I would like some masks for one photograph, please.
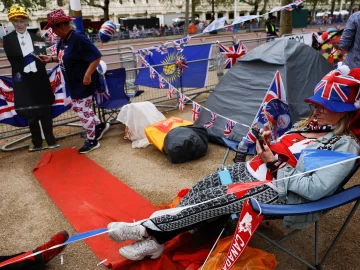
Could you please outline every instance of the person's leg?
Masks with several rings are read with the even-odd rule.
[[[41,131],[38,118],[32,117],[34,118],[30,118],[27,120],[29,127],[30,131],[33,145],[34,147],[33,149],[34,151],[43,149],[42,148],[42,143],[43,139],[42,138]],[[32,151],[31,149],[28,150]]]
[[[56,141],[53,132],[53,121],[51,113],[52,108],[50,106],[46,106],[48,107],[41,108],[40,115],[41,113],[40,119],[44,135],[46,141],[48,145],[48,146],[53,147],[51,146],[56,146]]]
[[[50,261],[63,250],[65,246],[49,250],[44,252],[17,262],[13,262],[21,258],[22,257],[16,258],[18,256],[26,254],[29,255],[35,253],[39,251],[48,249],[53,246],[57,245],[62,244],[68,240],[69,236],[67,232],[63,231],[53,236],[49,241],[42,245],[36,248],[34,251],[25,253],[24,252],[17,254],[9,256],[0,256],[0,270],[41,270],[45,269],[45,265]],[[10,262],[12,264],[6,264]]]
[[[85,129],[87,137],[83,147],[79,149],[79,153],[87,153],[101,146],[96,139],[95,126],[101,123],[91,108],[92,100],[92,96],[82,99],[72,99],[72,109],[77,112],[84,129]]]

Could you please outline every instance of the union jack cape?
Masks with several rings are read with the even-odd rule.
[[[237,61],[243,57],[247,52],[247,48],[244,46],[242,42],[241,42],[229,47],[227,47],[219,43],[220,53],[226,57],[226,59],[224,63],[224,68],[226,69],[230,68],[235,65]]]
[[[195,122],[199,116],[201,109],[200,105],[194,102],[192,104],[192,121]]]
[[[211,113],[211,117],[209,121],[203,125],[204,127],[208,129],[210,128],[215,124],[216,118],[217,117],[216,113],[210,112]]]

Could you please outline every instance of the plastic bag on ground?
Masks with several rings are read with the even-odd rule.
[[[165,116],[159,111],[157,109],[153,103],[149,102],[140,102],[138,103],[132,103],[127,105],[122,108],[117,118],[117,120],[123,123],[126,127],[126,138],[132,141],[132,148],[143,148],[149,145],[144,129],[150,125],[157,122],[165,119]]]

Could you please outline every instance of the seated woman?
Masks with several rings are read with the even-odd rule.
[[[109,224],[108,228],[113,230],[109,232],[109,236],[115,241],[134,240],[138,241],[119,250],[120,254],[129,260],[141,260],[147,255],[153,259],[158,258],[164,250],[164,243],[181,233],[192,229],[207,221],[237,213],[241,211],[244,200],[252,197],[260,202],[274,204],[278,203],[297,204],[319,199],[335,192],[338,187],[354,166],[355,161],[348,162],[311,173],[295,177],[285,178],[305,171],[301,149],[325,149],[330,151],[345,152],[359,155],[360,147],[357,141],[351,135],[349,127],[352,118],[360,107],[360,101],[355,99],[359,91],[359,84],[349,77],[345,81],[340,71],[336,70],[328,74],[316,87],[314,96],[305,100],[310,106],[312,113],[308,120],[299,122],[296,127],[282,137],[274,144],[270,144],[270,132],[261,131],[265,143],[256,142],[257,156],[247,163],[236,163],[228,168],[234,183],[261,181],[266,180],[285,179],[264,184],[249,190],[243,197],[239,198],[233,193],[229,192],[230,185],[222,185],[218,173],[214,173],[199,181],[180,202],[177,207],[190,206],[176,213],[159,216],[153,216],[146,220],[135,223],[115,222]],[[286,227],[301,228],[313,223],[320,215],[315,213],[304,216],[284,217],[284,223]],[[360,68],[350,72],[349,76],[359,74]],[[335,84],[338,80],[342,84]]]

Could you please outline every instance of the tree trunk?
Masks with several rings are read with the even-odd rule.
[[[333,15],[333,13],[335,9],[335,4],[336,0],[332,0],[331,3],[331,18]]]
[[[316,7],[318,3],[318,1],[314,1],[313,3],[312,12],[312,20],[314,20],[315,19]]]
[[[265,14],[267,10],[267,7],[266,7],[268,3],[269,0],[264,0],[264,4],[262,9],[261,12],[263,14]]]
[[[351,0],[349,10],[349,14],[350,16],[353,12],[353,9],[355,1],[356,0]]]
[[[191,20],[192,24],[196,25],[195,24],[195,12],[196,4],[196,0],[192,0],[191,3]]]
[[[184,33],[186,34],[188,33],[189,21],[189,10],[190,0],[186,0],[185,18]]]
[[[254,5],[254,15],[257,15],[257,13],[259,6],[259,0],[255,0]]]
[[[110,0],[104,0],[104,4],[103,8],[104,14],[104,21],[108,21],[109,19],[109,6]]]
[[[280,26],[280,36],[284,35],[285,34],[291,34],[292,32],[292,12],[286,11],[281,11]],[[283,6],[292,3],[292,1],[290,0],[281,0],[281,6]]]

